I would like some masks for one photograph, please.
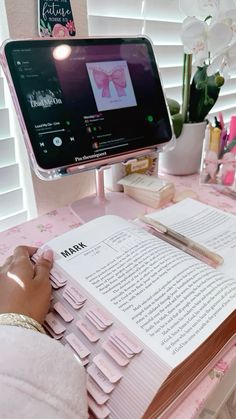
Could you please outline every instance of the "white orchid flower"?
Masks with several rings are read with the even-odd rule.
[[[221,16],[221,21],[229,25],[231,29],[235,37],[236,35],[236,8],[228,10]]]
[[[218,72],[223,75],[223,76],[227,81],[230,77],[230,71],[232,71],[232,69],[236,69],[236,42],[233,43],[233,44],[224,50],[221,54],[217,56],[213,59],[211,64],[208,66],[207,71],[207,75],[210,76]]]
[[[217,22],[209,24],[198,19],[194,17],[185,19],[182,26],[182,30],[181,37],[184,47],[184,52],[188,54],[193,54],[195,65],[202,66],[205,61],[208,60],[209,56],[215,56],[227,47],[232,40],[233,34],[231,27],[227,24],[223,22]]]
[[[203,22],[198,19],[194,17],[188,17],[183,22],[181,36],[182,42],[184,46],[184,52],[187,54],[193,54],[194,60],[199,65],[203,63],[208,57],[207,33],[207,23]]]
[[[214,23],[209,25],[208,32],[208,48],[211,54],[211,56],[215,56],[218,54],[228,46],[231,41],[233,37],[233,32],[230,26],[223,22],[216,22]]]
[[[236,0],[179,0],[180,11],[188,17],[183,21],[182,28],[181,37],[184,48],[183,81],[183,118],[185,122],[203,120],[216,101],[221,87],[230,76],[230,70],[236,67]],[[195,102],[205,97],[202,109],[193,107]],[[193,65],[198,67],[195,74],[192,74],[193,69]],[[191,80],[195,80],[197,85],[191,84]],[[213,79],[205,76],[207,70],[207,76],[213,76]],[[214,79],[210,91],[208,88]],[[190,94],[190,86],[194,86]],[[202,74],[205,78],[201,81]]]
[[[210,16],[214,16],[219,13],[218,12],[219,8],[220,0],[190,0],[192,1],[186,0],[179,0],[179,6],[181,11],[187,16],[193,16],[203,18],[203,19],[210,15]]]
[[[214,18],[217,18],[219,14],[222,14],[231,9],[235,9],[236,1],[234,0],[179,0],[179,6],[181,11],[187,16],[193,16],[205,19],[208,15]]]

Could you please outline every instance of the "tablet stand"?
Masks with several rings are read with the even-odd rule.
[[[94,195],[83,198],[71,204],[71,208],[78,218],[84,223],[94,218],[105,215],[118,215],[126,219],[133,219],[138,217],[146,213],[150,212],[150,208],[143,204],[139,203],[122,192],[113,192],[105,191],[104,184],[104,170],[110,168],[110,166],[105,166],[95,170],[96,182],[96,194]]]

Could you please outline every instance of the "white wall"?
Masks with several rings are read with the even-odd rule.
[[[70,176],[61,180],[49,182],[41,181],[31,172],[33,184],[38,214],[41,214],[56,208],[70,203],[84,196],[91,194],[94,190],[94,176],[93,172],[86,172],[79,175]],[[38,37],[37,20],[37,0],[5,0],[5,4],[9,31],[11,39],[24,38]],[[87,24],[87,11],[86,0],[71,0],[72,9],[77,31],[77,36],[83,37],[88,35]],[[28,162],[22,136],[20,132],[19,126],[17,126],[17,132],[18,140],[21,144],[23,165],[27,170]],[[2,16],[0,13],[0,27],[2,27]]]

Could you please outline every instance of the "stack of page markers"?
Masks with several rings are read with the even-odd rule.
[[[163,180],[156,177],[142,174],[135,173],[124,177],[117,183],[123,185],[125,193],[137,201],[147,205],[153,208],[158,208],[165,205],[173,199],[175,191],[174,184]]]
[[[53,298],[51,304],[51,312],[46,319],[47,331],[69,349],[85,365],[87,376],[88,404],[90,410],[96,418],[103,419],[107,417],[114,419],[168,418],[178,404],[198,381],[203,377],[236,341],[236,277],[234,264],[236,243],[236,217],[193,200],[187,199],[161,211],[147,215],[200,243],[224,257],[224,264],[215,269],[155,236],[134,223],[115,216],[105,216],[96,219],[46,243],[39,251],[49,247],[54,250],[55,260],[52,274]]]

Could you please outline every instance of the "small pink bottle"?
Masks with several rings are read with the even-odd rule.
[[[236,165],[236,161],[235,157],[236,153],[236,144],[231,150],[223,155],[222,176],[222,183],[229,186],[233,184],[234,182]],[[228,145],[235,139],[236,139],[236,115],[235,115],[231,117],[229,134]]]

